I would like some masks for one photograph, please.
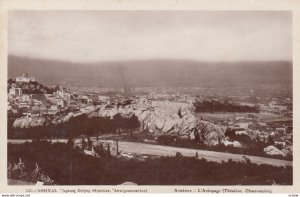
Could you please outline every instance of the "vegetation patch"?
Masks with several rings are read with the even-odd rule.
[[[83,154],[81,150],[73,148],[73,144],[70,142],[66,144],[62,143],[54,143],[43,141],[35,141],[31,143],[17,144],[8,144],[8,162],[15,163],[21,158],[25,165],[24,171],[32,171],[35,167],[37,162],[53,182],[53,184],[66,185],[117,185],[128,181],[136,183],[139,185],[238,185],[268,185],[273,184],[292,185],[292,167],[278,167],[266,165],[259,165],[249,162],[237,162],[231,161],[219,163],[215,162],[211,162],[201,159],[183,157],[179,154],[175,157],[163,157],[147,159],[143,161],[135,159],[124,160],[117,157],[113,157],[108,154],[98,157]]]

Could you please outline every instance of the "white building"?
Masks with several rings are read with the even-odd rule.
[[[267,125],[267,123],[263,122],[258,122],[259,126],[266,127]]]
[[[71,93],[63,89],[59,89],[61,90],[57,90],[55,94],[56,94],[56,96],[66,100],[70,100],[72,95],[71,94]]]
[[[20,88],[10,88],[9,91],[9,95],[18,96],[22,96],[22,89]]]
[[[28,74],[26,73],[24,73],[23,76],[19,77],[16,77],[16,82],[22,82],[27,83],[33,81],[35,81],[35,78],[33,77],[28,77]]]
[[[18,104],[19,108],[30,108],[30,105],[28,103],[24,102],[21,102]]]
[[[58,111],[59,109],[57,105],[51,105],[50,108],[51,111]]]
[[[32,96],[28,94],[23,94],[25,95],[21,95],[23,96],[19,98],[20,100],[20,102],[27,102],[31,101],[32,97]]]
[[[36,106],[38,106],[42,104],[42,101],[34,99],[33,100],[33,104]]]
[[[248,129],[249,123],[237,123],[233,126],[236,126],[238,128]]]
[[[98,98],[98,100],[103,102],[107,102],[111,99],[110,98],[109,96],[99,95]]]
[[[63,108],[64,106],[65,108],[65,101],[63,99],[59,99],[58,101],[57,99],[57,105]]]
[[[278,127],[277,126],[276,131],[281,132],[286,132],[286,127]]]

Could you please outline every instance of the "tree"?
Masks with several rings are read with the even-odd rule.
[[[108,157],[111,157],[110,144],[108,142],[106,149],[107,153],[106,151]]]
[[[263,138],[263,142],[266,143],[266,137],[264,136]]]
[[[181,108],[180,110],[179,108],[178,113],[178,115],[181,119],[182,117]]]
[[[180,152],[176,152],[176,155],[174,156],[179,157],[183,157],[183,156]]]
[[[82,135],[81,145],[81,149],[84,150],[86,148],[87,144],[84,137]]]
[[[126,126],[129,131],[130,135],[130,137],[133,137],[133,130],[140,127],[140,123],[137,117],[138,116],[133,115],[126,121],[127,123],[127,125]]]
[[[256,136],[256,142],[259,142],[260,140],[258,133]]]
[[[87,144],[88,150],[91,150],[92,148],[92,144],[93,144],[90,138],[90,136],[88,136],[88,140]]]
[[[99,137],[98,134],[97,122],[99,118],[100,117],[91,117],[93,118],[89,118],[88,123],[89,121],[88,128],[89,126],[88,131],[89,129],[88,133],[88,137],[89,136],[93,135],[96,136],[97,142]]]
[[[222,144],[221,139],[222,138],[218,137],[218,143],[219,145]]]
[[[71,149],[75,146],[74,145],[73,139],[70,139],[69,137],[67,144],[70,149]]]
[[[115,130],[119,129],[121,129],[119,128],[124,129],[124,118],[120,115],[122,114],[117,113],[119,114],[114,115],[113,118]]]
[[[266,142],[270,145],[274,145],[274,141],[272,137],[269,135],[268,138],[268,142]]]
[[[119,144],[117,139],[116,141],[116,145],[117,151],[117,155],[119,155]]]
[[[94,122],[94,127],[96,135],[96,139],[98,142],[99,138],[99,133],[101,130],[103,122],[103,119],[100,117],[99,117],[95,119]]]
[[[200,141],[200,136],[196,128],[194,130],[195,141],[198,142]]]
[[[75,118],[71,117],[65,126],[68,132],[68,136],[69,140],[73,140],[74,136],[74,131],[76,127],[75,122],[76,122]]]
[[[109,133],[108,132],[113,130],[116,129],[112,127],[115,125],[112,125],[112,120],[110,118],[106,117],[102,117],[101,119],[100,117],[100,126],[99,124],[101,132],[105,133]]]

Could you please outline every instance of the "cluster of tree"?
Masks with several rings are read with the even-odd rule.
[[[252,106],[242,105],[231,103],[227,101],[222,102],[213,100],[207,100],[203,101],[196,101],[194,104],[196,113],[197,112],[239,112],[258,113],[259,111],[259,107],[257,106]]]
[[[140,124],[137,117],[134,114],[130,117],[124,117],[120,114],[116,114],[112,119],[108,117],[89,117],[85,114],[75,117],[71,118],[68,122],[63,125],[67,127],[68,133],[68,137],[71,138],[76,137],[81,135],[94,136],[98,137],[100,134],[111,133],[116,133],[121,134],[121,132],[126,132],[131,136],[134,129],[140,128]]]
[[[116,114],[113,118],[113,119],[115,125],[116,131],[119,135],[122,130],[123,130],[129,133],[130,137],[134,136],[133,135],[133,130],[138,128],[140,127],[140,123],[136,115],[132,115],[131,117],[127,118],[122,117],[120,114]]]
[[[121,134],[121,132],[126,132],[132,137],[133,130],[139,128],[140,124],[137,117],[134,114],[130,117],[124,117],[117,113],[112,119],[108,117],[99,117],[97,116],[93,117],[89,117],[86,113],[78,116],[70,118],[69,121],[57,124],[50,122],[42,126],[37,127],[25,128],[13,128],[13,122],[14,118],[12,116],[12,120],[8,122],[8,137],[11,138],[36,139],[49,138],[68,138],[72,139],[79,136],[83,135],[90,136],[95,136],[98,138],[99,134],[112,133],[116,133]]]
[[[254,155],[259,156],[276,158],[288,160],[292,160],[293,158],[292,154],[289,154],[285,157],[278,155],[268,155],[264,152],[264,148],[265,148],[271,145],[277,147],[278,149],[282,149],[284,148],[280,145],[276,144],[275,145],[273,137],[270,135],[267,137],[263,137],[263,139],[260,138],[257,133],[256,138],[252,138],[248,135],[244,134],[236,134],[233,130],[227,129],[225,133],[225,136],[229,137],[230,140],[240,142],[242,145],[242,154]]]
[[[239,185],[243,184],[248,185],[269,185],[274,183],[288,185],[292,185],[292,167],[279,167],[264,165],[257,165],[248,160],[248,162],[237,162],[231,161],[219,163],[215,162],[209,162],[203,159],[190,158],[184,157],[179,154],[175,157],[164,157],[148,159],[143,161],[134,159],[129,160],[113,157],[99,158],[83,154],[79,151],[66,144],[61,143],[39,142],[16,144],[8,144],[8,161],[12,163],[18,161],[20,157],[26,163],[27,167],[33,169],[37,161],[41,168],[45,169],[50,178],[53,178],[55,184],[64,185],[116,185],[121,184],[127,181],[131,181],[141,185]]]
[[[176,143],[179,138],[177,136],[167,135],[161,135],[157,137],[157,142],[158,144],[163,145],[176,146],[177,143]]]
[[[52,87],[48,87],[41,84],[35,81],[31,81],[27,83],[18,83],[13,79],[9,79],[8,82],[8,90],[7,90],[8,92],[10,88],[14,86],[14,87],[21,88],[23,94],[45,94],[43,93],[51,94],[57,91],[59,88],[58,86]]]
[[[121,106],[124,107],[131,104],[133,100],[129,99],[126,100],[117,104],[117,107]]]
[[[264,147],[271,145],[275,145],[274,143],[274,139],[269,134],[268,138],[265,138],[261,140],[258,135],[257,135],[255,139],[251,138],[249,135],[243,134],[236,134],[235,130],[233,129],[227,128],[226,133],[225,131],[225,136],[229,137],[232,141],[239,141],[245,147],[253,146],[253,145],[257,146]]]

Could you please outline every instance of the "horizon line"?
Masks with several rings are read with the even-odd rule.
[[[262,60],[242,60],[230,61],[222,60],[218,61],[210,60],[199,60],[195,59],[177,58],[149,58],[143,59],[145,58],[138,59],[118,60],[106,60],[86,61],[73,61],[69,60],[57,59],[38,57],[36,57],[30,56],[32,57],[26,56],[22,56],[11,54],[7,54],[7,60],[11,57],[22,58],[32,60],[40,60],[58,62],[64,62],[78,64],[86,64],[105,63],[111,63],[116,62],[114,63],[123,62],[129,62],[148,61],[186,61],[204,63],[230,63],[249,62],[288,62],[292,64],[293,60],[284,60],[286,59],[279,60],[266,60],[268,59]]]

